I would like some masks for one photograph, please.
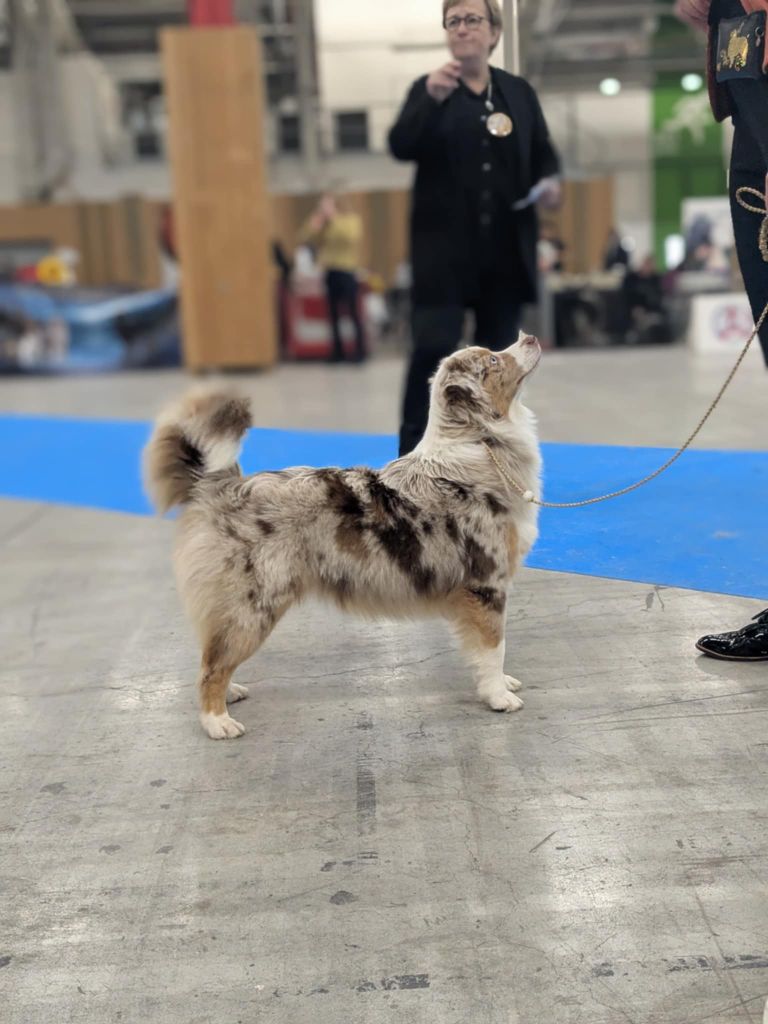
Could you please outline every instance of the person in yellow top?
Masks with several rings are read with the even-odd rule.
[[[360,217],[348,208],[343,199],[325,194],[302,232],[302,239],[315,247],[318,262],[325,272],[326,288],[333,342],[332,352],[329,361],[335,363],[344,361],[340,324],[342,314],[346,311],[352,321],[355,332],[355,347],[354,362],[362,362],[366,359],[365,336],[359,309],[359,287],[357,273],[359,268],[362,237],[362,222]]]

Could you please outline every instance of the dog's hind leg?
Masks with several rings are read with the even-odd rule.
[[[230,682],[226,696],[226,703],[229,705],[247,699],[249,695],[249,691],[247,687],[236,683]]]
[[[274,627],[278,616],[261,613],[245,629],[242,622],[227,626],[219,625],[204,645],[199,683],[200,718],[203,728],[211,739],[232,739],[244,735],[244,726],[230,716],[227,705],[248,696],[246,688],[231,683],[232,677],[237,668],[254,654],[267,638]]]
[[[504,673],[505,643],[504,627],[505,623],[506,597],[505,592],[484,588],[461,590],[449,598],[449,613],[468,659],[475,669],[478,697],[497,712],[508,712],[520,710],[524,702],[512,692],[519,689],[521,684]]]

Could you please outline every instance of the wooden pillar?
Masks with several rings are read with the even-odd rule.
[[[174,189],[174,212],[181,272],[181,290],[185,362],[190,369],[267,367],[276,361],[274,275],[270,250],[271,236],[264,133],[264,99],[261,48],[256,29],[244,26],[228,28],[173,28],[162,32],[162,46],[169,115],[169,137]]]

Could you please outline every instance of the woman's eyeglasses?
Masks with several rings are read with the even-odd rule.
[[[466,16],[454,16],[447,18],[444,22],[445,29],[449,32],[457,32],[462,24],[466,25],[468,30],[477,30],[487,18],[483,16],[475,14],[470,14]]]

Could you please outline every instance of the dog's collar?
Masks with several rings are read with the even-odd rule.
[[[525,502],[532,503],[536,502],[535,495],[531,490],[525,490],[510,476],[497,457],[494,451],[491,443],[487,440],[483,440],[482,443],[486,449],[491,459],[502,477]]]

